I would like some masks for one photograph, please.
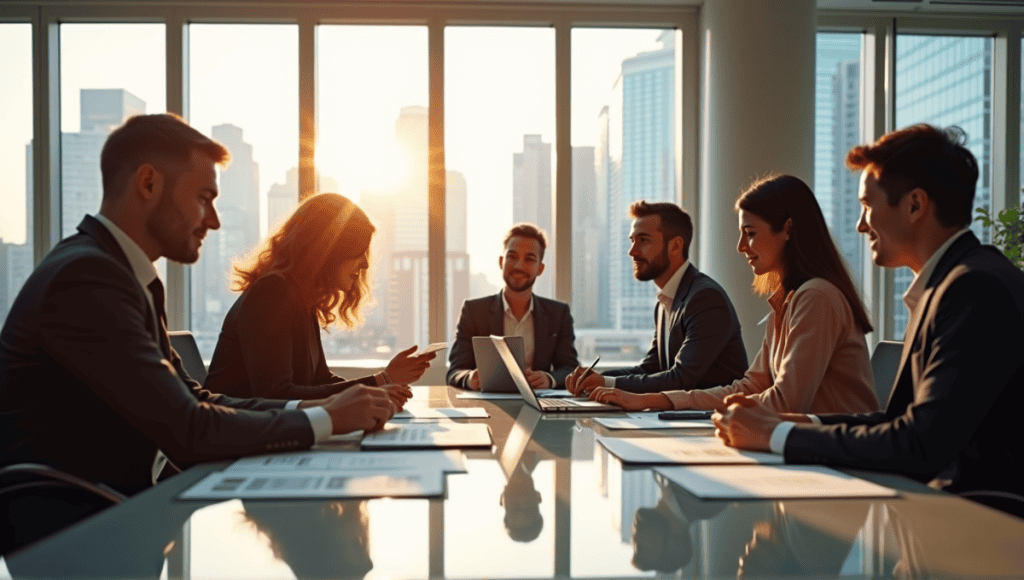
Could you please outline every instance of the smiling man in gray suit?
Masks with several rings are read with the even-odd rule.
[[[689,215],[676,204],[664,202],[651,203],[641,200],[631,205],[629,214],[633,217],[630,254],[634,264],[634,276],[641,281],[653,280],[659,291],[654,315],[655,335],[648,353],[640,365],[591,375],[579,380],[584,370],[578,367],[566,380],[567,389],[576,394],[586,394],[599,387],[610,387],[636,393],[652,393],[670,390],[700,389],[729,383],[743,376],[748,364],[737,315],[724,289],[716,282],[696,269],[688,259],[694,228]]]
[[[544,272],[543,259],[547,244],[544,232],[532,224],[522,223],[514,226],[504,238],[504,251],[498,262],[502,269],[505,286],[497,295],[465,301],[449,358],[448,385],[477,390],[481,388],[472,346],[472,337],[494,335],[524,337],[526,377],[534,389],[563,387],[566,376],[578,365],[572,317],[567,304],[535,295],[532,290],[536,278]]]

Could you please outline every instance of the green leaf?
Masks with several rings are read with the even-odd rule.
[[[1015,225],[1018,221],[1020,217],[1020,211],[1016,208],[1008,208],[1001,211],[999,215],[1000,221],[1008,227]]]

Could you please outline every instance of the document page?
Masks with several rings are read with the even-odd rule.
[[[472,391],[457,392],[456,398],[461,399],[499,400],[522,400],[522,395],[518,393],[492,393]]]
[[[456,423],[451,421],[434,423],[388,423],[383,430],[365,435],[360,445],[365,449],[369,448],[386,449],[419,448],[470,447],[490,447],[492,442],[488,425],[481,423]]]
[[[316,498],[434,497],[443,496],[444,475],[437,472],[399,471],[382,474],[363,472],[357,474],[327,471],[306,472],[298,471],[272,471],[257,473],[236,471],[236,472],[214,472],[181,494],[178,498],[188,500],[219,500],[236,498],[249,499]]]
[[[483,407],[443,408],[433,408],[422,406],[407,404],[403,410],[397,413],[392,417],[391,421],[400,420],[410,421],[415,420],[439,420],[459,418],[485,418],[489,417],[488,412]]]
[[[248,457],[237,460],[224,470],[227,473],[252,473],[338,471],[348,473],[391,471],[411,471],[418,470],[443,473],[454,472],[464,473],[466,470],[462,452],[455,450],[436,451],[361,452],[313,451],[273,454]]]
[[[715,437],[685,437],[665,438],[661,437],[639,438],[620,438],[598,437],[597,441],[625,463],[670,464],[780,464],[785,460],[781,455],[740,450],[727,446]]]
[[[673,481],[701,499],[755,499],[895,497],[897,491],[821,466],[791,465],[663,467],[656,470],[664,476]]]
[[[663,429],[696,428],[711,429],[715,426],[708,420],[661,420],[657,418],[658,413],[644,413],[630,413],[624,417],[606,417],[596,418],[592,420],[608,429],[616,430],[627,429]]]

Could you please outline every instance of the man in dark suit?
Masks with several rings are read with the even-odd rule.
[[[649,352],[639,365],[590,375],[579,381],[584,369],[576,369],[567,380],[567,388],[575,394],[587,394],[597,387],[617,388],[634,393],[656,393],[661,391],[700,389],[726,384],[742,377],[748,365],[739,322],[731,301],[721,286],[690,263],[688,257],[693,235],[692,220],[678,205],[665,202],[651,203],[641,200],[631,204],[630,214],[633,218],[629,256],[633,259],[635,279],[643,281],[653,280],[659,292],[654,314],[655,332]]]
[[[481,387],[472,346],[472,336],[523,336],[525,347],[526,377],[533,388],[562,388],[566,376],[578,365],[572,316],[566,303],[534,295],[533,290],[535,279],[544,272],[543,259],[547,244],[545,234],[533,224],[522,223],[513,227],[504,239],[504,252],[499,261],[505,283],[503,290],[496,295],[465,301],[449,356],[448,385],[479,391]]]
[[[854,147],[847,155],[847,166],[862,171],[859,194],[862,210],[857,230],[869,237],[874,263],[888,268],[909,267],[916,276],[903,298],[910,312],[899,370],[886,410],[867,414],[820,416],[776,414],[743,397],[735,397],[726,411],[715,417],[719,436],[732,446],[783,453],[788,463],[813,463],[893,472],[970,497],[985,490],[1022,495],[1024,485],[1020,477],[1008,475],[1024,471],[1024,460],[1018,418],[1024,397],[1024,274],[994,247],[982,245],[969,229],[978,173],[976,158],[964,147],[966,136],[958,129],[942,130],[919,124],[884,136],[872,145]]]
[[[332,434],[379,427],[394,413],[394,407],[383,390],[364,386],[318,401],[236,399],[210,393],[187,376],[167,337],[163,287],[153,263],[161,256],[184,263],[196,262],[205,233],[220,226],[214,203],[217,192],[215,165],[227,161],[228,151],[172,115],[135,116],[110,135],[101,154],[103,200],[98,216],[85,216],[77,234],[61,241],[40,263],[17,296],[0,335],[0,446],[3,465],[27,462],[44,464],[131,495],[152,486],[167,457],[177,466],[267,452],[304,449]]]

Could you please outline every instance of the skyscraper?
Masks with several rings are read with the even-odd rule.
[[[833,79],[834,124],[832,153],[834,161],[831,168],[831,224],[832,233],[855,281],[862,280],[863,245],[862,236],[855,230],[860,212],[860,205],[857,195],[859,184],[859,175],[845,168],[845,159],[847,151],[860,143],[860,72],[859,60],[851,60],[838,63]]]
[[[552,221],[551,144],[543,142],[541,135],[523,135],[523,152],[513,153],[513,219],[515,223],[526,222],[533,223],[545,231],[550,243],[553,232]],[[533,290],[544,296],[551,296],[553,288],[553,275],[556,270],[554,252],[545,254],[546,274],[538,277]]]

